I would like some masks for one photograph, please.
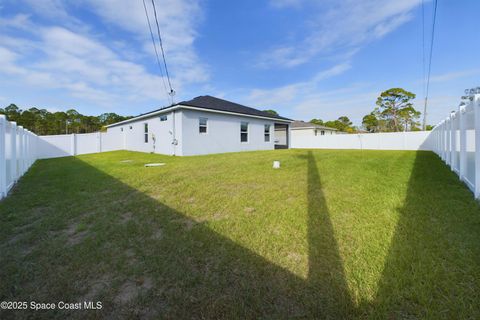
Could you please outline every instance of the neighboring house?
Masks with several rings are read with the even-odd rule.
[[[188,101],[185,101],[107,126],[107,132],[122,132],[124,149],[129,150],[174,155],[194,155],[231,152],[261,150],[272,150],[276,148],[288,148],[290,140],[290,124],[292,120],[228,101],[210,96],[200,96]]]
[[[293,140],[297,139],[301,139],[305,137],[330,135],[339,134],[341,133],[337,130],[339,129],[323,126],[308,122],[300,121],[293,121],[291,124],[291,139]]]

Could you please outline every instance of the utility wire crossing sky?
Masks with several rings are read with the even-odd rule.
[[[480,2],[473,0],[459,2],[439,1],[435,17],[434,11],[437,1],[417,0],[335,0],[320,1],[307,0],[235,1],[205,0],[147,0],[129,1],[95,0],[63,1],[5,0],[0,2],[0,107],[14,102],[22,108],[37,107],[56,111],[74,108],[85,115],[114,112],[125,115],[135,115],[171,104],[172,96],[166,93],[175,90],[174,100],[179,101],[207,94],[262,109],[274,109],[286,117],[304,120],[315,118],[330,120],[346,115],[359,125],[363,116],[371,112],[379,93],[391,87],[401,87],[416,94],[415,108],[422,111],[428,93],[427,124],[435,124],[457,108],[464,89],[478,86],[480,73],[477,15],[480,10]],[[150,29],[145,15],[146,11],[150,18]],[[436,20],[434,34],[432,29],[434,16]],[[157,42],[156,49],[152,44],[152,39]]]

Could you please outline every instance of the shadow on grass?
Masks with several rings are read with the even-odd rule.
[[[104,304],[101,311],[77,311],[61,310],[37,311],[32,315],[45,318],[84,317],[199,318],[313,318],[344,317],[352,311],[342,267],[322,191],[319,175],[312,152],[304,159],[308,165],[308,215],[309,267],[308,280],[299,277],[208,228],[205,223],[192,220],[181,213],[140,192],[77,158],[58,159],[43,164],[52,164],[52,168],[39,173],[32,186],[48,176],[51,189],[42,191],[50,195],[45,198],[48,215],[41,217],[23,217],[27,220],[37,219],[42,222],[31,227],[33,236],[27,241],[34,248],[23,257],[16,254],[21,242],[0,250],[9,258],[0,272],[1,279],[5,279],[0,287],[0,299],[5,300],[34,300],[39,302],[99,300]],[[32,313],[1,311],[0,317],[24,316]],[[12,197],[9,201],[28,201],[28,191]],[[89,208],[102,208],[93,214],[88,212]],[[28,180],[19,189],[29,189]],[[50,176],[53,171],[57,172],[56,177]],[[42,200],[36,200],[38,207]]]
[[[428,318],[433,319],[480,319],[480,210],[472,195],[454,173],[432,152],[418,151],[415,160],[409,181],[407,194],[403,207],[399,209],[399,216],[375,299],[371,304],[362,306],[363,313],[375,318],[406,319]]]
[[[323,193],[320,175],[317,167],[316,160],[312,152],[308,151],[307,155],[308,175],[308,188],[307,192],[308,200],[308,242],[309,246],[308,255],[308,278],[305,285],[311,289],[316,291],[318,307],[318,312],[317,317],[333,316],[339,318],[344,318],[352,314],[354,310],[353,304],[349,293],[343,265],[334,233],[333,227],[325,198]]]
[[[308,151],[303,155],[308,169],[308,279],[299,277],[208,228],[205,223],[194,220],[78,159],[69,158],[46,161],[19,186],[19,190],[5,201],[22,203],[12,213],[4,208],[0,223],[9,223],[5,216],[23,220],[31,234],[0,247],[3,260],[0,270],[0,300],[49,302],[60,301],[102,300],[103,308],[97,311],[78,311],[60,310],[29,312],[0,311],[0,318],[28,317],[45,318],[163,318],[344,318],[364,317],[385,318],[415,318],[458,315],[474,318],[478,313],[478,280],[472,278],[478,275],[479,256],[478,207],[465,189],[431,153],[419,152],[414,166],[404,207],[400,209],[400,217],[381,279],[377,295],[373,302],[356,307],[352,301],[321,184],[321,179],[314,154]],[[31,191],[43,181],[50,181],[42,195],[32,196]],[[432,192],[431,184],[447,184]],[[31,247],[23,256],[18,249]],[[101,208],[93,213],[87,212],[92,208]],[[437,204],[434,208],[428,207],[432,202]]]

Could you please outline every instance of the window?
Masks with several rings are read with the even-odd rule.
[[[325,131],[322,130],[321,133],[322,136],[325,135]]]
[[[144,142],[147,143],[148,143],[148,123],[144,123]]]
[[[241,142],[248,142],[248,122],[241,122],[240,130],[240,134]]]
[[[200,119],[199,117],[199,133],[207,133],[207,123],[208,119],[206,118],[201,117]]]
[[[319,135],[318,134],[318,130],[316,128],[314,131],[315,136]]]
[[[270,126],[269,124],[265,124],[264,129],[264,141],[266,142],[270,142]]]
[[[160,121],[166,121],[167,119],[167,115],[164,115],[160,116]]]
[[[120,128],[121,132],[123,132],[123,127]]]
[[[132,130],[132,126],[129,126],[129,129]]]

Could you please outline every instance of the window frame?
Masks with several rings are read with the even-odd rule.
[[[241,121],[240,126],[240,142],[243,143],[248,143],[249,141],[249,123],[245,121]],[[244,142],[243,139],[243,135],[246,135],[246,139]],[[243,130],[243,126],[245,125],[246,126],[246,130]]]
[[[149,133],[149,128],[148,123],[144,123],[144,143],[148,143],[149,141],[148,135]]]
[[[164,115],[160,115],[159,120],[160,118],[160,122],[163,122],[168,120],[168,118],[166,114]]]
[[[271,142],[271,124],[264,124],[264,142]]]
[[[207,134],[208,132],[208,118],[204,117],[199,117],[198,120],[198,129],[199,134]],[[203,119],[205,123],[203,124],[202,125],[202,121]],[[203,127],[205,131],[203,132],[202,133],[202,129]]]

